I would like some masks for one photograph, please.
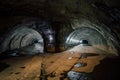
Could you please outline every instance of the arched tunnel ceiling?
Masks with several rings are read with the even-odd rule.
[[[81,40],[87,40],[89,44],[94,46],[97,45],[103,45],[107,46],[107,43],[103,35],[100,35],[102,34],[97,31],[88,27],[83,27],[81,28],[80,28],[71,33],[69,37],[68,36],[66,43],[69,44],[73,45],[72,44],[74,45],[75,44],[79,44]]]
[[[116,18],[115,17],[117,16],[117,22],[119,22],[119,16],[120,11],[118,11],[118,10],[120,7],[119,5],[120,1],[118,0],[68,0],[49,0],[22,0],[18,1],[14,0],[0,0],[0,13],[1,17],[10,16],[39,16],[50,17],[52,18],[56,21],[65,21],[72,17],[73,18],[79,18],[83,17],[86,18],[91,21],[96,22],[97,22],[97,20],[107,25],[111,28],[113,28],[115,32],[120,32],[119,30],[119,26],[116,22]],[[95,5],[96,1],[97,2],[101,4],[105,4],[107,6],[101,5]],[[104,9],[106,9],[106,13],[104,10]],[[103,9],[102,11],[101,9],[102,7]],[[110,16],[113,15],[112,17]],[[114,18],[112,18],[113,16]],[[117,8],[117,11],[116,9]],[[109,13],[110,12],[112,13]]]
[[[89,27],[96,25],[98,25],[98,27],[101,27],[105,29],[106,30],[101,29],[97,30],[100,31],[102,30],[101,34],[108,35],[113,39],[111,43],[107,45],[115,44],[114,43],[114,41],[117,46],[120,44],[115,41],[119,41],[118,38],[120,38],[120,33],[119,25],[120,27],[119,20],[119,5],[118,4],[119,0],[118,1],[116,0],[94,0],[90,1],[86,0],[49,0],[28,0],[30,1],[24,0],[17,1],[15,0],[3,0],[5,1],[0,1],[0,9],[1,21],[0,25],[5,27],[1,27],[1,34],[2,36],[2,31],[4,34],[4,30],[3,32],[2,30],[13,28],[10,26],[13,26],[18,23],[19,23],[19,21],[23,20],[27,17],[38,17],[50,18],[52,23],[51,25],[58,24],[56,25],[54,27],[55,31],[57,29],[61,30],[55,35],[68,37],[70,33],[75,30],[79,26],[85,26],[84,24],[86,24],[90,23],[83,20],[83,18],[89,21],[93,24]],[[61,27],[58,23],[62,23],[64,25],[63,29],[55,28],[59,25],[59,27]],[[61,40],[57,42],[60,42],[62,44],[64,44],[65,40],[65,38],[60,38]],[[48,39],[48,43],[50,40],[50,36],[45,38]],[[113,18],[113,16],[111,15],[117,12],[118,14],[117,13]],[[112,13],[104,12],[108,10]],[[74,20],[78,20],[78,22],[74,22]],[[80,25],[80,23],[84,23],[83,25]],[[71,26],[70,27],[66,27],[66,25],[67,23],[67,26]],[[35,21],[35,27],[37,23]],[[118,17],[118,18],[115,18],[117,15]],[[106,34],[107,30],[109,32]],[[107,39],[109,38],[107,35]],[[64,31],[65,33],[61,32]],[[106,9],[105,11],[103,10]],[[16,21],[19,20],[18,22]],[[54,43],[56,42],[51,42]],[[32,26],[34,26],[33,24]],[[71,27],[71,29],[69,28]],[[51,32],[50,34],[52,34]],[[46,33],[45,35],[47,35]],[[114,38],[115,36],[115,40]],[[22,17],[24,18],[21,18]],[[24,24],[24,21],[23,22]],[[11,23],[12,22],[14,23]],[[5,24],[6,23],[8,24]]]

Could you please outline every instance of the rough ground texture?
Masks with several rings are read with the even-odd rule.
[[[92,72],[95,66],[99,64],[101,60],[105,58],[105,53],[98,49],[99,50],[94,50],[94,48],[87,47],[86,50],[90,52],[91,53],[84,52],[84,50],[79,50],[77,46],[76,49],[78,49],[78,51],[71,50],[61,53],[54,54],[38,55],[34,56],[18,57],[11,58],[2,60],[1,62],[5,63],[9,65],[9,67],[8,67],[3,70],[1,70],[0,75],[0,79],[7,80],[38,80],[43,79],[43,77],[47,78],[47,80],[61,80],[62,77],[62,80],[66,80],[68,78],[64,75],[67,75],[67,72],[71,70],[80,72],[84,72],[88,73]],[[77,67],[74,67],[75,64],[79,62],[82,62],[87,64],[86,66],[75,68]],[[40,65],[45,65],[44,67]],[[95,55],[95,54],[99,54],[100,55]],[[86,48],[84,47],[85,48],[81,48],[82,49]],[[80,48],[80,46],[78,47]],[[88,55],[85,55],[86,54]]]

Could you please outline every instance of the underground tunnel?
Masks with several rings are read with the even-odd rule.
[[[119,51],[120,47],[120,21],[119,23],[120,15],[120,11],[119,0],[90,0],[92,1],[86,0],[46,0],[19,0],[21,1],[15,0],[0,0],[0,58],[0,80],[120,80],[119,75],[120,59],[119,55],[120,55]]]

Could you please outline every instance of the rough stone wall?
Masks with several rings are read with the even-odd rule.
[[[108,0],[22,0],[18,1],[14,0],[3,0],[5,1],[0,1],[0,9],[1,21],[0,26],[1,24],[0,31],[1,35],[3,35],[5,30],[9,28],[9,29],[11,28],[12,30],[12,25],[19,23],[23,18],[22,16],[24,16],[24,19],[30,17],[42,17],[49,18],[53,21],[53,25],[57,23],[55,22],[62,23],[62,28],[60,25],[59,27],[58,36],[59,36],[61,40],[57,42],[59,42],[63,45],[66,38],[62,36],[66,36],[66,37],[74,30],[72,29],[76,29],[75,27],[86,25],[86,26],[95,27],[99,27],[95,29],[99,29],[101,34],[104,36],[107,34],[108,36],[105,38],[108,39],[110,35],[111,39],[115,39],[110,42],[108,41],[109,45],[116,43],[115,44],[115,45],[119,46],[119,43],[117,43],[119,41],[118,38],[113,38],[115,37],[119,37],[120,39],[120,31],[118,23],[113,23],[113,19],[112,19],[107,15],[103,12],[97,8],[96,8],[94,4],[95,2],[104,3],[112,7],[118,7],[117,2],[119,0],[114,1]],[[57,26],[53,26],[56,27],[58,27],[59,23]],[[7,17],[10,16],[9,18]],[[74,22],[75,21],[76,21],[78,22]],[[72,24],[74,23],[74,25]],[[62,41],[63,39],[63,43]],[[63,32],[65,33],[62,33]],[[114,46],[113,47],[114,49]]]
[[[89,38],[95,42],[96,42],[97,38],[98,37],[96,37],[93,35],[99,34],[97,33],[101,34],[97,36],[100,37],[102,39],[103,36],[104,40],[101,41],[105,42],[107,43],[105,44],[103,44],[103,46],[100,41],[100,43],[99,44],[98,42],[99,46],[97,45],[95,46],[103,50],[109,51],[109,52],[117,54],[115,53],[117,53],[116,46],[118,46],[119,42],[116,37],[115,35],[111,34],[110,29],[105,27],[108,27],[104,25],[99,24],[101,23],[97,24],[93,22],[91,22],[85,19],[73,19],[71,23],[72,23],[72,28],[75,30],[81,29],[84,28],[88,29],[86,28],[90,29],[89,28],[97,31],[98,32],[93,34],[92,32],[92,35],[91,35],[90,35],[90,32],[89,30],[87,33],[86,33],[83,31],[84,34],[83,34],[82,35],[82,31],[80,37],[84,36],[85,33],[86,35],[88,33],[90,36],[86,37],[88,38],[86,39],[90,39]],[[92,37],[91,36],[93,36],[94,36],[92,39]],[[102,45],[102,48],[101,46]]]

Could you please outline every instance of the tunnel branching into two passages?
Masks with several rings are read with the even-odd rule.
[[[117,51],[115,43],[118,43],[115,37],[116,37],[109,33],[107,29],[109,29],[110,28],[105,29],[103,25],[101,28],[101,25],[97,25],[89,21],[84,19],[72,20],[71,24],[64,24],[63,22],[62,26],[70,26],[65,28],[60,26],[58,28],[58,24],[53,26],[52,24],[57,24],[51,21],[53,20],[49,19],[45,19],[41,18],[42,19],[33,18],[31,19],[23,20],[20,24],[16,24],[14,27],[10,28],[8,32],[7,31],[4,37],[2,37],[4,41],[1,41],[1,52],[12,50],[16,50],[21,54],[31,54],[49,52],[59,52],[55,50],[62,46],[64,49],[60,51],[63,51],[75,46],[83,44],[87,44],[90,46],[95,47],[110,53],[115,53],[113,54],[117,55]],[[66,30],[66,32],[62,32]],[[55,46],[58,45],[60,46]],[[112,37],[112,41],[111,39]]]

